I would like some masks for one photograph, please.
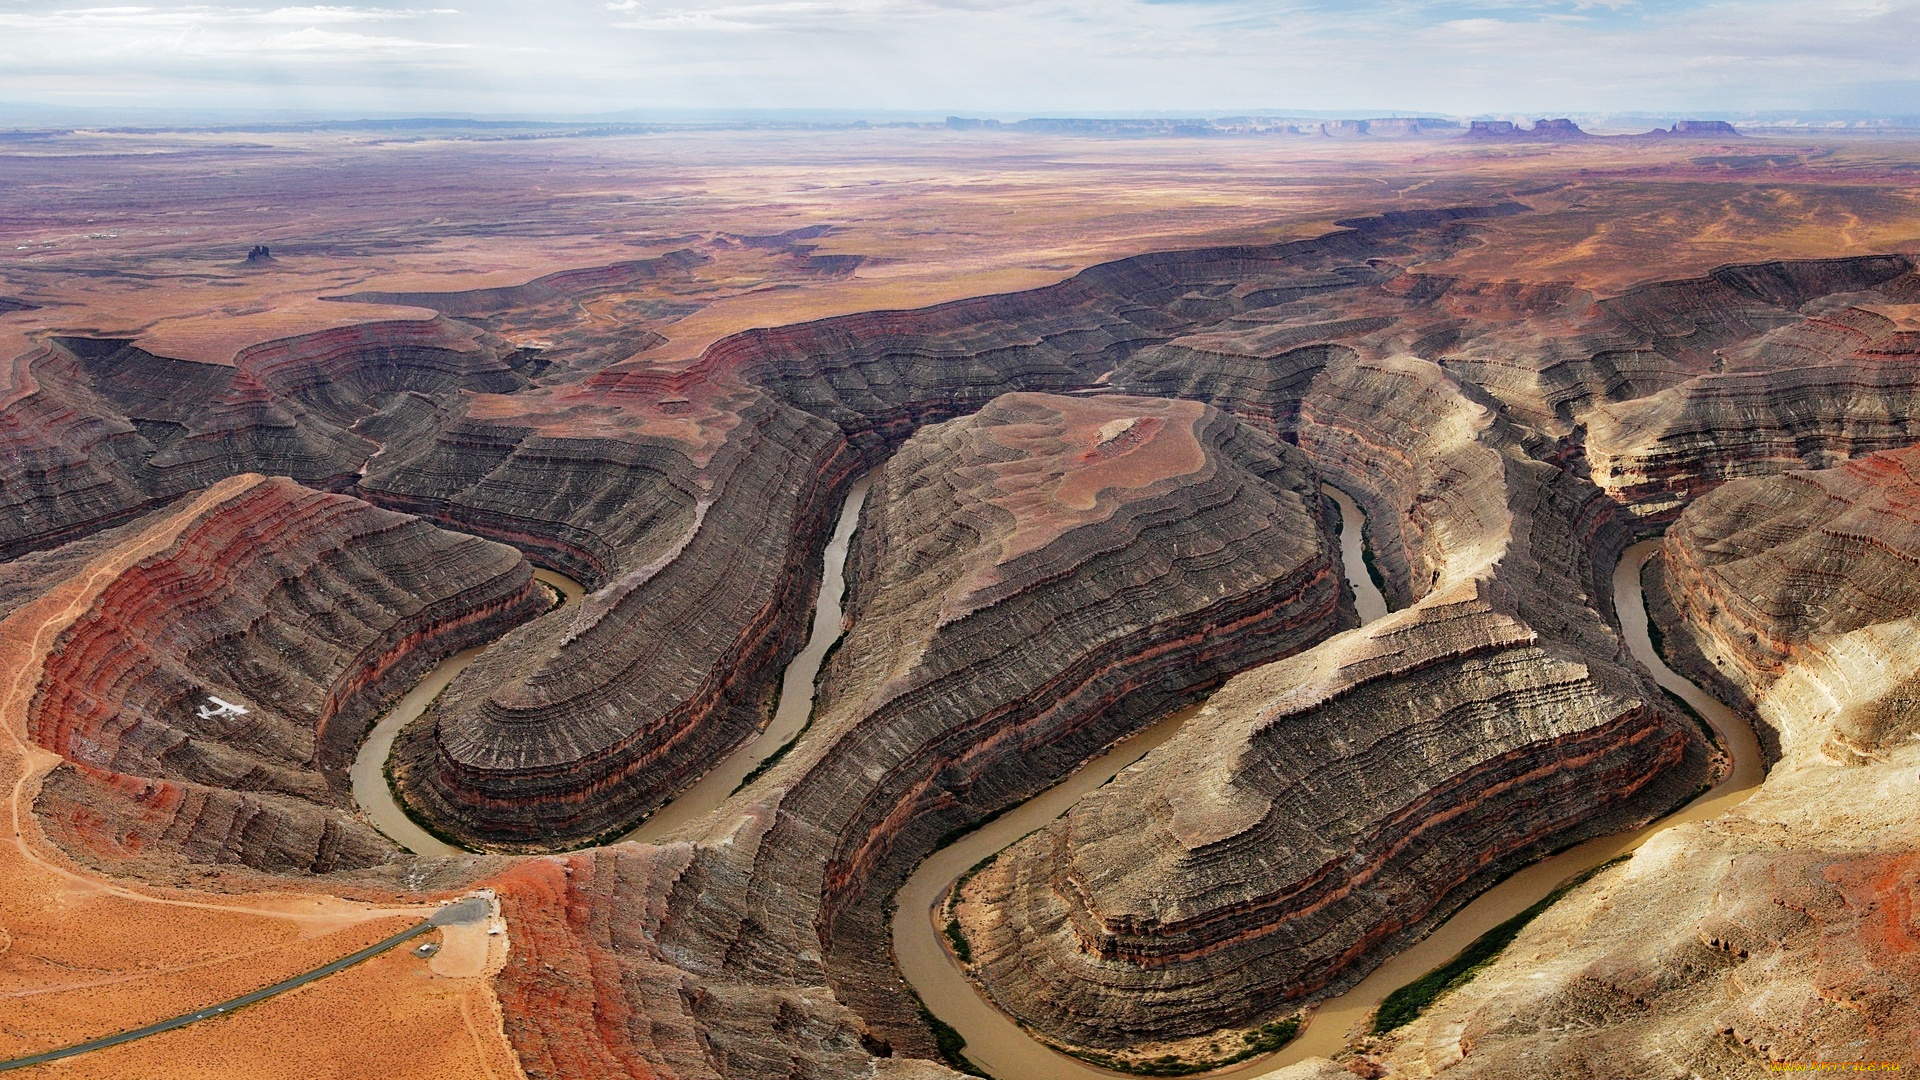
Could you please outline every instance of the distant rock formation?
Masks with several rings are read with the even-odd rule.
[[[247,266],[261,266],[276,263],[267,245],[255,245],[249,251],[244,261]]]
[[[1594,138],[1590,134],[1582,130],[1570,118],[1538,119],[1531,128],[1522,128],[1510,121],[1472,121],[1466,134],[1466,138],[1479,139],[1562,140]]]
[[[1435,135],[1456,135],[1461,133],[1461,126],[1457,121],[1428,117],[1396,118],[1377,118],[1361,121],[1366,127],[1366,134],[1378,137],[1411,137]]]
[[[951,131],[1007,130],[1035,133],[1098,136],[1171,136],[1240,135],[1284,136],[1312,135],[1321,137],[1356,138],[1368,136],[1409,137],[1458,134],[1461,125],[1455,121],[1429,117],[1318,120],[1262,116],[1229,116],[1210,119],[1112,118],[1031,118],[1012,122],[949,116],[944,125]]]
[[[1670,129],[1657,128],[1647,133],[1648,137],[1676,137],[1714,139],[1744,138],[1740,132],[1729,123],[1724,121],[1688,120],[1677,121]]]

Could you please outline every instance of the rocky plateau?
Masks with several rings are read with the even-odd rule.
[[[356,891],[478,884],[497,890],[513,942],[496,984],[505,1032],[527,1077],[949,1077],[965,1061],[895,968],[888,930],[894,893],[926,856],[1181,708],[1198,707],[1172,738],[967,878],[951,907],[971,978],[1037,1038],[1074,1053],[1170,1046],[1283,1018],[1349,986],[1498,880],[1558,848],[1657,819],[1724,771],[1724,750],[1658,688],[1624,646],[1609,582],[1627,545],[1667,530],[1648,600],[1672,663],[1757,719],[1778,762],[1760,795],[1729,818],[1678,828],[1567,896],[1482,974],[1400,1033],[1362,1043],[1350,1063],[1399,1075],[1719,1075],[1789,1056],[1913,1057],[1909,902],[1920,503],[1920,275],[1911,252],[1750,262],[1614,290],[1562,280],[1496,280],[1462,268],[1539,211],[1493,200],[1345,219],[1302,240],[1173,250],[1103,262],[1046,287],[760,327],[679,351],[632,327],[554,356],[515,340],[599,304],[664,304],[698,274],[771,262],[792,279],[847,280],[863,258],[814,250],[832,230],[745,235],[472,289],[335,289],[318,308],[383,315],[249,344],[224,363],[164,355],[166,339],[72,329],[21,336],[0,395],[0,615],[68,586],[160,515],[192,511],[170,543],[113,574],[36,662],[24,736],[58,759],[32,796],[33,829],[60,856],[108,874],[174,885],[220,868],[222,887]],[[650,843],[617,842],[767,725],[787,662],[801,651],[837,510],[858,477],[873,478],[846,564],[845,632],[819,674],[809,723],[712,813]],[[355,811],[346,772],[373,720],[444,657],[485,646],[398,740],[389,766],[397,799],[420,824],[479,855],[428,862],[402,851]],[[1358,627],[1323,483],[1353,498],[1390,616]],[[534,565],[580,580],[586,598],[556,611]]]

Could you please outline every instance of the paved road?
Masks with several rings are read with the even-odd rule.
[[[469,897],[443,907],[432,916],[407,930],[339,959],[283,981],[224,1002],[136,1029],[67,1047],[0,1062],[0,1072],[39,1065],[170,1031],[225,1014],[310,983],[345,969],[441,926],[463,924],[486,918],[492,908],[484,897]]]

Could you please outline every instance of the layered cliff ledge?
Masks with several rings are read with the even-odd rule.
[[[1745,335],[1715,337],[1701,343],[1714,345],[1711,367],[1657,393],[1596,408],[1587,414],[1586,455],[1594,481],[1643,516],[1669,521],[1686,503],[1727,480],[1797,468],[1824,468],[1852,456],[1905,446],[1920,438],[1914,358],[1920,355],[1920,334],[1880,312],[1920,299],[1920,276],[1906,258],[1888,257],[1849,261],[1838,281],[1828,265],[1798,266],[1804,273],[1767,277],[1748,267],[1749,289],[1770,304]]]
[[[1781,742],[1842,765],[1882,759],[1920,733],[1920,655],[1915,648],[1920,621],[1920,446],[1874,454],[1829,470],[1801,471],[1732,482],[1693,503],[1669,532],[1651,575],[1651,608],[1677,664],[1756,710]],[[1776,754],[1795,748],[1776,744]]]
[[[51,546],[115,523],[230,476],[251,471],[290,477],[311,487],[341,491],[352,486],[368,458],[380,453],[387,438],[415,434],[435,417],[434,400],[456,399],[462,391],[512,389],[526,384],[516,369],[525,359],[503,342],[444,319],[368,323],[268,342],[241,351],[232,364],[201,363],[155,355],[125,340],[64,336],[11,359],[6,390],[0,396],[0,440],[22,466],[0,477],[0,558]]]
[[[551,850],[626,831],[755,732],[768,716],[781,665],[798,647],[821,568],[816,554],[831,526],[832,495],[849,481],[854,462],[838,432],[818,419],[750,394],[721,423],[692,429],[708,443],[691,446],[668,437],[549,437],[523,429],[505,458],[438,515],[465,522],[494,495],[519,495],[475,531],[519,539],[511,513],[532,532],[597,540],[608,561],[587,578],[596,589],[575,612],[522,627],[462,676],[395,744],[394,777],[404,802],[443,833],[493,850]],[[445,477],[422,467],[386,474],[430,486]],[[440,443],[432,462],[452,467],[463,460]],[[528,507],[527,492],[540,492],[540,505]],[[551,556],[555,548],[521,541]]]
[[[37,808],[55,836],[73,849],[106,858],[245,864],[261,869],[324,872],[384,862],[396,849],[352,815],[346,770],[371,717],[441,657],[489,639],[547,606],[526,562],[510,548],[451,533],[347,497],[310,491],[289,480],[241,477],[226,483],[232,489],[187,525],[171,548],[137,565],[111,584],[59,640],[49,657],[27,719],[32,738],[68,759],[42,789]],[[219,708],[216,697],[247,711]]]
[[[886,903],[913,866],[945,837],[1035,793],[1097,751],[1244,667],[1309,646],[1339,625],[1342,590],[1312,471],[1297,451],[1196,402],[1011,394],[971,416],[922,429],[894,456],[870,491],[850,562],[850,632],[825,670],[813,726],[775,767],[680,841],[568,857],[565,888],[596,915],[518,947],[504,986],[522,1046],[539,1048],[530,1066],[572,1076],[587,1062],[644,1063],[688,1075],[768,1075],[799,1055],[829,1074],[837,1061],[860,1069],[877,1048],[931,1055],[933,1047],[887,957]],[[618,1011],[577,1048],[571,1021],[531,1002],[587,994],[577,954],[593,957],[594,981],[623,987]]]
[[[1909,911],[1920,880],[1920,832],[1913,813],[1914,776],[1920,764],[1913,717],[1920,451],[1906,449],[1872,455],[1836,468],[1730,481],[1685,508],[1647,572],[1648,603],[1671,663],[1737,705],[1749,705],[1774,736],[1776,760],[1756,794],[1724,816],[1663,831],[1623,864],[1575,890],[1523,931],[1494,963],[1369,1053],[1377,1066],[1399,1073],[1450,1077],[1748,1075],[1791,1061],[1906,1062],[1920,1054],[1920,968]]]
[[[1618,550],[1603,498],[1589,485],[1515,453],[1511,432],[1433,364],[1408,358],[1373,363],[1347,358],[1330,363],[1305,392],[1296,423],[1301,448],[1394,528],[1381,528],[1375,552],[1394,551],[1389,578],[1413,607],[1228,683],[1172,740],[971,877],[955,910],[979,980],[1002,1008],[1065,1047],[1130,1049],[1257,1023],[1357,978],[1501,876],[1554,849],[1649,819],[1697,789],[1709,770],[1706,741],[1626,663],[1621,645],[1588,591],[1597,550]]]

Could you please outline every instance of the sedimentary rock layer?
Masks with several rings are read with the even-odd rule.
[[[1694,503],[1668,533],[1654,577],[1654,610],[1678,663],[1758,710],[1779,738],[1798,740],[1838,763],[1883,759],[1890,750],[1910,742],[1920,727],[1920,662],[1914,649],[1920,634],[1920,446],[1874,454],[1830,470],[1794,472],[1730,483]]]
[[[532,480],[557,515],[572,510],[588,538],[596,527],[622,538],[602,544],[613,564],[589,580],[600,586],[575,613],[523,627],[460,679],[396,746],[395,778],[409,804],[444,832],[481,846],[546,850],[625,830],[687,785],[763,723],[781,665],[797,646],[820,568],[813,553],[829,527],[830,493],[846,482],[854,463],[837,431],[815,418],[754,395],[703,463],[673,442],[523,439],[500,465],[463,493],[463,514],[492,494],[521,490]],[[542,466],[570,472],[538,484]],[[616,486],[605,481],[625,474],[639,482]]]
[[[185,527],[173,548],[130,569],[60,639],[48,660],[28,720],[33,738],[69,760],[42,792],[40,810],[86,848],[152,855],[163,849],[193,861],[243,862],[261,868],[323,871],[380,861],[393,853],[392,845],[352,818],[344,774],[373,713],[444,655],[483,641],[541,610],[548,603],[517,552],[341,496],[315,492],[287,480],[258,478],[242,484]],[[245,707],[244,715],[216,708],[214,697]]]
[[[252,471],[291,477],[311,487],[338,491],[351,486],[397,415],[410,415],[411,426],[422,427],[422,404],[467,390],[506,390],[525,383],[513,370],[520,354],[466,326],[435,320],[373,323],[274,341],[242,351],[232,365],[192,362],[153,355],[124,340],[62,338],[12,360],[8,390],[0,399],[0,424],[10,457],[21,465],[0,478],[0,556],[52,546],[237,474]]]
[[[514,1011],[546,1062],[639,1060],[696,1074],[764,1074],[797,1057],[828,1063],[883,1047],[932,1052],[887,958],[886,904],[894,887],[940,839],[1032,794],[1088,756],[1241,667],[1308,646],[1337,626],[1342,592],[1312,473],[1297,451],[1193,402],[1012,394],[969,417],[924,429],[901,448],[870,492],[850,563],[852,629],[826,669],[813,727],[780,763],[682,841],[639,852],[624,847],[568,860],[569,890],[591,892],[608,917],[534,943],[507,977],[510,1000],[586,992],[576,974],[544,971],[544,949],[589,949],[632,993],[627,1018],[584,1051],[567,1050],[551,1015]],[[663,957],[678,966],[673,993],[658,981]],[[605,951],[607,938],[637,946]]]
[[[1652,817],[1696,788],[1708,767],[1704,740],[1622,661],[1620,644],[1585,590],[1607,518],[1599,493],[1555,468],[1520,458],[1491,410],[1470,401],[1437,366],[1410,358],[1391,361],[1335,360],[1310,385],[1298,410],[1297,439],[1334,479],[1399,528],[1381,530],[1374,550],[1394,552],[1388,577],[1414,606],[1297,657],[1236,677],[1172,740],[1048,827],[1009,849],[969,882],[957,911],[983,985],[1015,1017],[1067,1045],[1114,1047],[1185,1037],[1260,1020],[1330,986],[1344,985],[1498,877],[1552,849]]]
[[[1914,739],[1916,503],[1916,449],[1873,454],[1837,468],[1731,481],[1691,504],[1672,527],[1648,576],[1648,604],[1673,665],[1758,715],[1778,757],[1758,792],[1726,816],[1663,831],[1622,865],[1574,891],[1522,933],[1498,961],[1374,1051],[1380,1064],[1413,1074],[1452,1077],[1746,1075],[1786,1062],[1906,1062],[1920,1052],[1920,975],[1909,913],[1920,874],[1920,841],[1911,796],[1920,747]]]

